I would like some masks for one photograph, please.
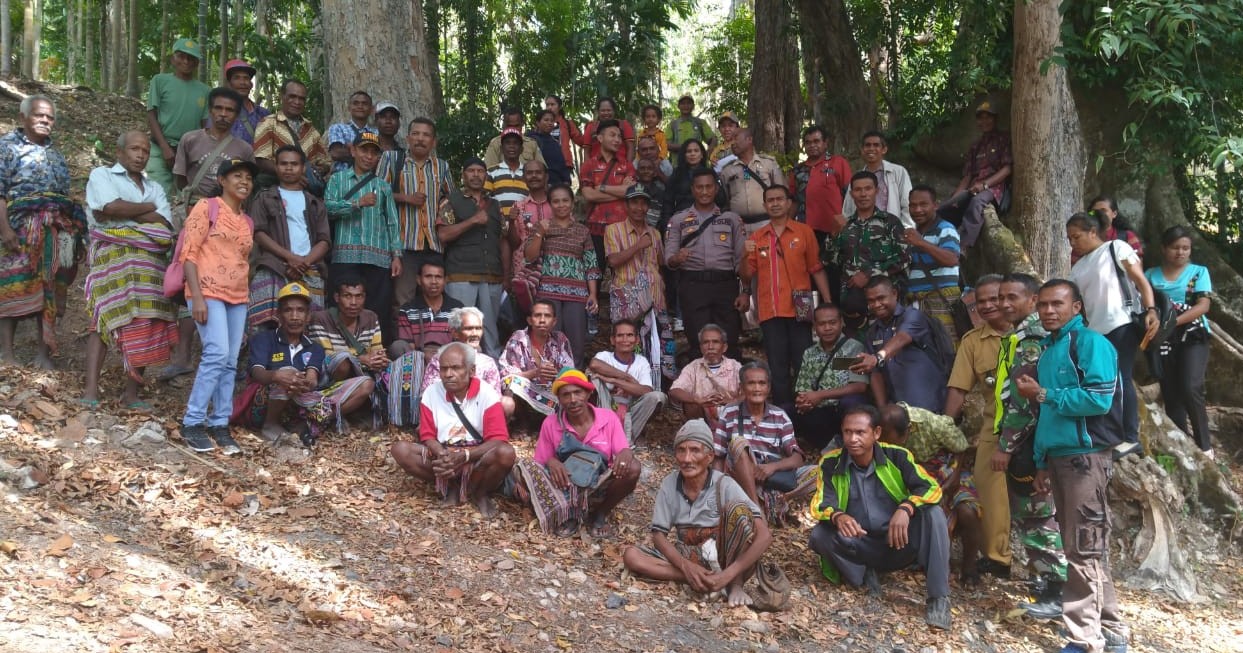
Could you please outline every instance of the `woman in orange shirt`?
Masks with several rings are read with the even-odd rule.
[[[196,452],[210,451],[218,445],[226,455],[236,455],[242,451],[230,434],[228,424],[231,413],[237,361],[244,332],[248,302],[248,258],[253,242],[253,223],[243,210],[243,205],[253,189],[257,168],[252,162],[232,158],[221,163],[217,175],[222,190],[220,197],[203,199],[194,206],[185,222],[180,260],[185,268],[185,296],[202,342],[202,356],[189,398],[181,432],[186,444]]]

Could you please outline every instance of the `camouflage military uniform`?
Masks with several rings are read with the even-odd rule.
[[[904,239],[904,226],[898,217],[878,209],[872,216],[865,220],[860,220],[857,213],[852,215],[843,229],[835,236],[826,237],[823,257],[827,265],[835,265],[840,269],[843,288],[851,276],[860,271],[865,272],[869,277],[884,273],[900,285],[904,284],[911,260]]]
[[[1037,314],[1033,313],[1003,339],[998,365],[997,404],[995,428],[999,436],[998,450],[1015,456],[1032,456],[1031,447],[1025,447],[1034,435],[1040,405],[1018,394],[1016,379],[1026,374],[1035,377],[1037,363],[1042,351],[1040,342],[1048,333],[1041,325]],[[1032,478],[1017,479],[1007,472],[1007,479],[1010,491],[1011,519],[1019,528],[1021,541],[1026,551],[1030,566],[1036,573],[1060,582],[1067,580],[1067,565],[1052,495],[1035,495],[1032,491]]]
[[[909,449],[918,463],[944,488],[946,482],[958,467],[958,456],[970,446],[966,437],[950,417],[918,407],[902,404],[906,407],[910,422],[907,438],[901,445]],[[955,509],[962,505],[969,507],[978,517],[981,512],[978,493],[970,469],[963,469],[960,474],[958,487],[953,496],[943,503],[951,533],[953,534],[957,516]]]

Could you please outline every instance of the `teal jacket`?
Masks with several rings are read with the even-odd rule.
[[[1088,329],[1081,316],[1077,315],[1061,328],[1044,339],[1045,350],[1037,365],[1039,385],[1048,392],[1045,401],[1040,408],[1034,443],[1035,462],[1038,469],[1047,469],[1048,457],[1060,457],[1100,451],[1123,441],[1122,415],[1124,406],[1116,350],[1105,337]]]

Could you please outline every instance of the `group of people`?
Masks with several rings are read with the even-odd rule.
[[[1017,526],[1039,588],[1028,614],[1065,620],[1069,651],[1125,651],[1127,638],[1109,575],[1107,486],[1115,458],[1138,453],[1139,424],[1132,369],[1141,350],[1159,367],[1167,412],[1212,456],[1203,395],[1211,285],[1207,269],[1190,262],[1191,233],[1176,227],[1163,234],[1161,266],[1142,269],[1140,243],[1104,196],[1065,225],[1074,258],[1070,278],[1040,282],[1027,274],[985,275],[963,293],[959,257],[978,242],[987,208],[1005,202],[1011,166],[1009,143],[989,102],[977,107],[980,138],[968,154],[961,183],[947,202],[889,160],[883,133],[862,135],[860,172],[827,150],[825,130],[812,125],[802,135],[807,158],[788,172],[755,149],[750,132],[727,112],[712,130],[685,96],[665,129],[659,107],[644,107],[638,132],[608,97],[599,100],[596,119],[579,128],[551,95],[527,132],[522,111],[505,111],[502,130],[481,157],[463,161],[459,185],[436,152],[436,122],[421,116],[403,125],[400,108],[357,91],[349,100],[349,119],[320,133],[304,113],[306,85],[286,79],[275,112],[249,99],[255,67],[230,60],[219,89],[196,82],[201,50],[182,38],[174,45],[173,70],[150,81],[148,132],[127,131],[116,142],[116,164],[91,171],[84,216],[69,198],[67,165],[50,138],[56,106],[41,95],[22,101],[19,128],[0,139],[0,359],[13,364],[15,320],[39,317],[39,365],[51,366],[55,320],[80,260],[90,263],[85,292],[92,319],[82,404],[99,406],[99,373],[108,349],[119,355],[125,374],[124,405],[142,410],[146,367],[165,364],[161,378],[195,373],[180,435],[195,452],[241,453],[229,425],[252,427],[267,443],[315,442],[350,416],[413,430],[418,438],[390,446],[396,464],[452,504],[468,502],[492,516],[496,494],[530,505],[545,533],[610,537],[613,510],[635,490],[642,470],[634,451],[653,415],[676,407],[686,417],[673,442],[675,467],[658,488],[649,544],[627,548],[624,565],[644,577],[681,581],[739,604],[776,528],[814,518],[810,541],[827,579],[876,589],[880,573],[917,565],[927,572],[927,622],[950,627],[950,538],[962,539],[961,582],[1010,574],[1010,530]],[[980,431],[969,438],[959,427],[969,393],[985,394]],[[532,458],[518,456],[509,435],[526,423],[538,432]],[[739,338],[757,331],[765,361],[743,361]],[[609,347],[594,352],[592,323],[606,313]],[[1154,288],[1173,303],[1173,325],[1163,326]],[[195,333],[203,346],[197,366],[189,358]],[[686,332],[686,350],[679,356],[674,331]]]

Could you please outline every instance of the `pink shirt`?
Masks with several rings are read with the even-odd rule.
[[[616,413],[610,410],[593,406],[595,419],[585,438],[579,436],[559,413],[547,417],[542,424],[533,458],[535,463],[545,465],[553,458],[565,432],[571,432],[583,442],[601,452],[610,464],[617,453],[630,448],[621,422]]]

